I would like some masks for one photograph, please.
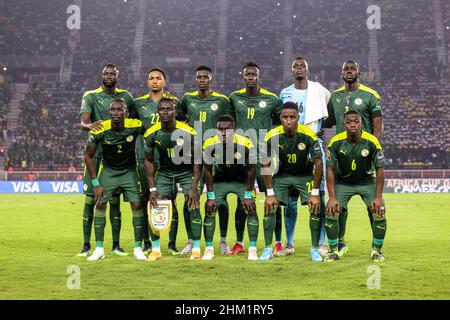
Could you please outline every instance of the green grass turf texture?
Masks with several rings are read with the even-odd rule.
[[[108,218],[106,230],[105,247],[106,256],[104,260],[91,262],[76,256],[82,245],[82,217],[83,195],[0,195],[0,299],[224,299],[450,299],[450,256],[447,246],[450,239],[450,195],[398,194],[386,194],[388,229],[383,251],[387,261],[374,264],[369,258],[371,250],[371,233],[365,208],[359,197],[354,197],[350,203],[346,240],[349,246],[349,253],[339,261],[327,263],[313,263],[310,259],[310,234],[306,207],[300,207],[296,231],[296,255],[288,257],[276,257],[271,261],[247,261],[247,255],[229,256],[220,255],[218,251],[218,220],[214,242],[216,257],[211,261],[190,261],[189,257],[171,256],[167,251],[167,235],[161,241],[163,259],[155,262],[136,261],[132,256],[133,238],[130,207],[128,203],[122,203],[123,215],[121,245],[131,256],[119,257],[110,255],[111,241],[111,231]],[[69,276],[66,269],[72,264],[80,267],[81,288],[77,290],[68,289],[66,283]],[[372,273],[367,268],[372,265],[380,265],[380,289],[368,289],[367,282]],[[229,198],[232,213],[229,223],[228,240],[231,247],[235,241],[234,212],[236,198],[233,194]],[[260,222],[260,231],[258,241],[258,255],[262,252],[264,245],[262,222],[263,197],[259,194],[258,203]],[[183,217],[180,217],[177,245],[181,251],[186,240]],[[181,209],[182,198],[179,194],[178,201]],[[202,235],[202,252],[204,247],[204,240]],[[245,240],[247,249],[248,241],[246,233]]]

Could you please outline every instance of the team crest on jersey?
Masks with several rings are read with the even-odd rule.
[[[331,159],[331,154],[329,150],[327,150],[326,153],[326,159],[329,160]]]
[[[88,188],[88,185],[86,184],[83,185],[83,190],[86,192]]]
[[[238,160],[242,157],[241,153],[237,152],[234,154],[234,158]]]
[[[183,138],[178,138],[176,142],[178,146],[181,146],[185,143],[184,142]]]
[[[88,139],[88,142],[92,143],[92,141],[93,143],[95,139],[93,135],[90,135]]]
[[[218,105],[215,103],[213,103],[210,108],[211,108],[212,111],[216,111],[218,109]]]
[[[304,143],[299,143],[297,147],[298,147],[299,150],[305,150],[306,146]]]
[[[132,135],[129,135],[126,139],[127,142],[132,142],[134,138]]]
[[[264,101],[260,101],[259,103],[259,107],[261,108],[265,108],[267,105],[268,104]]]
[[[361,154],[363,157],[367,157],[369,155],[369,151],[367,149],[363,149],[361,152]]]
[[[357,105],[361,105],[362,103],[362,99],[361,98],[357,98],[356,100],[355,98],[355,104]]]

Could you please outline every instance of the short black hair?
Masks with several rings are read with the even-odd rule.
[[[175,107],[174,100],[169,98],[161,98],[159,102],[158,103],[158,107],[164,103],[166,103],[166,102],[171,104],[174,108]]]
[[[102,74],[103,73],[105,69],[110,68],[116,69],[115,70],[118,75],[119,74],[119,70],[117,66],[115,64],[109,63],[107,64],[106,64],[102,70]]]
[[[246,63],[245,64],[243,68],[243,70],[244,70],[249,67],[254,67],[258,69],[258,70],[260,69],[258,65],[255,62],[251,61]]]
[[[217,123],[222,122],[231,122],[234,129],[235,127],[235,119],[230,115],[223,115],[221,116],[220,116],[217,122]]]
[[[196,70],[196,72],[204,70],[209,72],[212,73],[212,71],[210,67],[206,65],[199,65]]]
[[[157,71],[161,73],[162,74],[164,79],[166,79],[166,74],[164,70],[162,68],[158,67],[156,67],[152,68],[149,72],[148,75],[154,71]]]
[[[294,62],[298,60],[301,60],[306,61],[306,59],[300,56],[299,56],[295,58],[294,58],[292,62]]]
[[[109,107],[111,108],[113,104],[118,103],[123,104],[121,105],[125,107],[125,109],[129,109],[128,108],[127,104],[125,100],[121,98],[117,98],[115,99],[110,103]]]
[[[350,109],[344,113],[344,119],[347,115],[354,114],[355,114],[359,116],[359,118],[363,118],[362,117],[359,111],[358,111],[354,109]]]
[[[282,105],[281,110],[281,111],[285,109],[289,109],[296,110],[298,114],[299,109],[298,111],[298,105],[295,103],[291,101],[287,101],[289,102],[286,102]]]
[[[348,60],[344,62],[342,66],[342,69],[344,69],[344,67],[347,63],[351,63],[355,64],[358,71],[360,71],[360,67],[358,63],[354,60]]]

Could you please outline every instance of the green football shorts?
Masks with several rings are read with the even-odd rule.
[[[356,185],[346,185],[337,183],[335,186],[336,197],[340,204],[342,208],[347,208],[348,203],[351,198],[356,195],[360,195],[367,207],[371,207],[370,206],[376,194],[376,187],[375,183],[364,184]]]
[[[290,193],[295,190],[300,194],[301,204],[306,205],[309,198],[311,194],[313,188],[314,180],[313,176],[303,176],[281,175],[279,176],[275,175],[272,180],[273,184],[273,188],[277,201],[283,205],[287,205]]]
[[[132,203],[141,203],[141,192],[139,179],[138,174],[136,168],[125,170],[115,170],[103,167],[100,170],[98,178],[101,186],[105,189],[105,195],[101,198],[100,203],[105,203],[110,201],[113,195],[118,190],[122,191],[126,200]]]

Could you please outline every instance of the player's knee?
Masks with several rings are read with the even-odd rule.
[[[97,203],[96,209],[98,210],[105,211],[106,209],[106,203],[99,203],[98,205]]]
[[[92,196],[86,195],[85,198],[85,204],[89,205],[93,205],[94,203],[94,198]]]
[[[131,203],[131,206],[132,210],[141,210],[142,206],[141,207],[141,203]]]
[[[112,205],[119,205],[120,203],[120,196],[115,195],[117,196],[112,196],[110,201],[108,202]]]

